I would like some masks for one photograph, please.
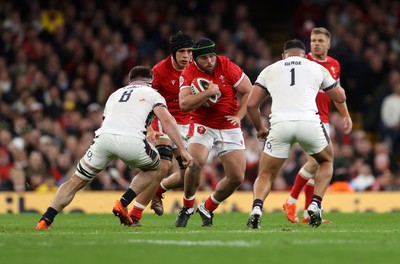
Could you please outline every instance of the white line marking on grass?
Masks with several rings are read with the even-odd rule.
[[[260,241],[250,241],[236,240],[232,241],[204,240],[197,241],[185,240],[167,240],[145,239],[129,239],[128,242],[133,243],[144,243],[149,244],[166,245],[189,246],[210,246],[233,247],[252,247],[260,245]]]
[[[365,244],[370,242],[363,240],[345,240],[341,239],[333,240],[310,240],[304,239],[306,240],[295,240],[294,239],[293,244],[303,244],[308,245],[306,244],[313,245],[334,244]]]

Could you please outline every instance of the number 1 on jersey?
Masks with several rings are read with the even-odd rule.
[[[295,84],[295,68],[293,68],[290,70],[291,74],[291,81],[290,86],[296,85]]]

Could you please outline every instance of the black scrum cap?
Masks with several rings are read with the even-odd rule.
[[[186,48],[192,48],[193,46],[193,41],[192,37],[187,34],[184,33],[180,31],[177,34],[170,37],[170,41],[169,46],[170,44],[170,49],[172,53],[174,59],[176,62],[176,53],[179,49]]]

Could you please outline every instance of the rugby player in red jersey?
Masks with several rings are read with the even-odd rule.
[[[289,197],[283,206],[288,220],[293,223],[298,223],[299,219],[297,215],[296,206],[299,195],[304,186],[305,198],[305,205],[302,220],[303,223],[309,223],[309,218],[307,209],[311,202],[314,190],[314,181],[313,177],[318,169],[318,164],[316,160],[307,154],[307,161],[300,170],[297,175]],[[340,65],[338,61],[327,54],[330,47],[330,41],[331,35],[329,31],[323,27],[313,28],[311,35],[311,52],[306,55],[306,58],[323,66],[327,69],[335,80],[337,80],[340,86]],[[326,129],[329,133],[329,118],[332,99],[324,92],[320,90],[316,98],[316,101],[320,118]],[[342,116],[343,118],[344,133],[348,134],[352,129],[352,120],[349,114],[346,103],[338,103],[334,102],[336,108]],[[327,223],[331,221],[323,219],[323,223]]]
[[[247,101],[252,88],[250,80],[240,67],[225,57],[216,54],[216,45],[211,39],[201,38],[195,41],[193,48],[193,61],[183,71],[181,75],[179,100],[181,109],[187,112],[191,111],[191,119],[188,143],[188,151],[193,155],[194,161],[193,166],[186,169],[185,176],[183,206],[176,219],[175,227],[186,227],[188,220],[195,210],[195,194],[200,183],[201,171],[206,163],[211,149],[214,148],[222,163],[225,175],[219,182],[211,195],[197,207],[197,211],[200,215],[204,226],[213,226],[213,211],[239,187],[244,178],[246,166],[245,146],[241,128],[241,121],[247,112]],[[194,79],[200,77],[206,79],[210,82],[207,90],[192,95],[191,84]],[[217,103],[210,107],[204,106],[208,99],[216,95],[220,96]],[[238,93],[242,97],[238,103]]]

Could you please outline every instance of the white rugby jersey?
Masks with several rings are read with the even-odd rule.
[[[271,124],[282,121],[304,120],[315,121],[320,121],[316,101],[317,94],[320,88],[326,91],[336,86],[336,82],[332,77],[327,69],[320,65],[314,62],[304,58],[296,56],[292,56],[277,62],[265,68],[259,75],[255,84],[267,90],[270,94],[272,98],[272,102],[270,120]]]
[[[166,107],[166,100],[157,91],[150,87],[141,85],[129,85],[119,89],[110,95],[106,103],[103,116],[104,116],[103,124],[95,133],[96,136],[106,133],[120,135],[135,136],[133,137],[145,138],[146,128],[155,117],[153,110],[156,106],[162,106]]]

